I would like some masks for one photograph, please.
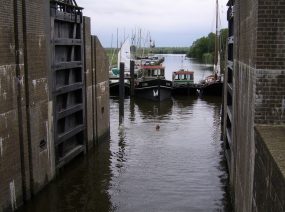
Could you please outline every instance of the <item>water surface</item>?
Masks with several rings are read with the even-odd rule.
[[[85,157],[79,158],[63,169],[56,180],[25,206],[20,210],[23,211],[114,211],[230,211],[231,207],[227,192],[228,180],[220,137],[221,132],[220,127],[221,99],[216,97],[209,98],[191,97],[178,97],[159,103],[136,99],[136,100],[126,99],[124,103],[125,108],[123,125],[119,125],[119,103],[117,99],[110,99],[111,127],[109,139],[102,143]],[[169,64],[166,73],[171,74],[173,68],[179,68],[178,62],[182,58],[178,56],[167,56],[164,64]],[[210,72],[209,68],[188,61],[191,67],[197,68],[195,73],[198,77]],[[160,129],[156,130],[158,124]]]

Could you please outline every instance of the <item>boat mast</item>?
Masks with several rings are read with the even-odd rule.
[[[119,35],[118,27],[117,29],[117,42],[116,40],[117,44],[117,51],[118,53],[119,46],[118,35],[119,37],[118,33]]]
[[[215,50],[214,65],[216,66],[218,62],[219,46],[219,31],[218,27],[219,15],[219,4],[218,0],[216,0],[216,29],[215,44]]]

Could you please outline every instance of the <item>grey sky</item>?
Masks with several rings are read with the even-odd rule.
[[[124,37],[131,36],[132,33],[141,29],[144,36],[149,32],[151,36],[155,41],[157,46],[190,46],[194,40],[202,36],[206,35],[211,31],[215,31],[215,23],[214,19],[215,15],[215,0],[119,0],[77,0],[78,5],[84,7],[84,15],[91,17],[92,27],[92,33],[98,36],[105,48],[111,46],[113,34],[113,47],[116,46],[116,39],[117,27],[119,31],[119,40],[122,41]],[[221,28],[227,27],[226,16],[226,4],[228,0],[219,0],[220,4]]]

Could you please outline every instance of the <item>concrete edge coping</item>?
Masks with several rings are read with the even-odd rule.
[[[282,174],[285,180],[285,125],[257,125],[256,124],[255,129],[258,135],[261,137],[275,162]]]

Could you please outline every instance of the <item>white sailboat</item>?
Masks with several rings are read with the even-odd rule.
[[[109,83],[110,91],[110,95],[115,96],[119,95],[119,87],[120,67],[120,63],[124,63],[124,73],[126,77],[130,76],[130,70],[131,52],[129,39],[126,39],[122,45],[121,46],[120,50],[119,50],[117,55],[118,59],[117,67],[111,69],[109,76],[110,78],[110,85]],[[125,95],[129,95],[129,90],[130,86],[129,84],[129,80],[125,80]]]
[[[122,45],[118,53],[118,67],[120,67],[120,64],[121,62],[125,64],[125,73],[130,71],[130,67],[131,53],[131,47],[129,39],[126,39]]]

